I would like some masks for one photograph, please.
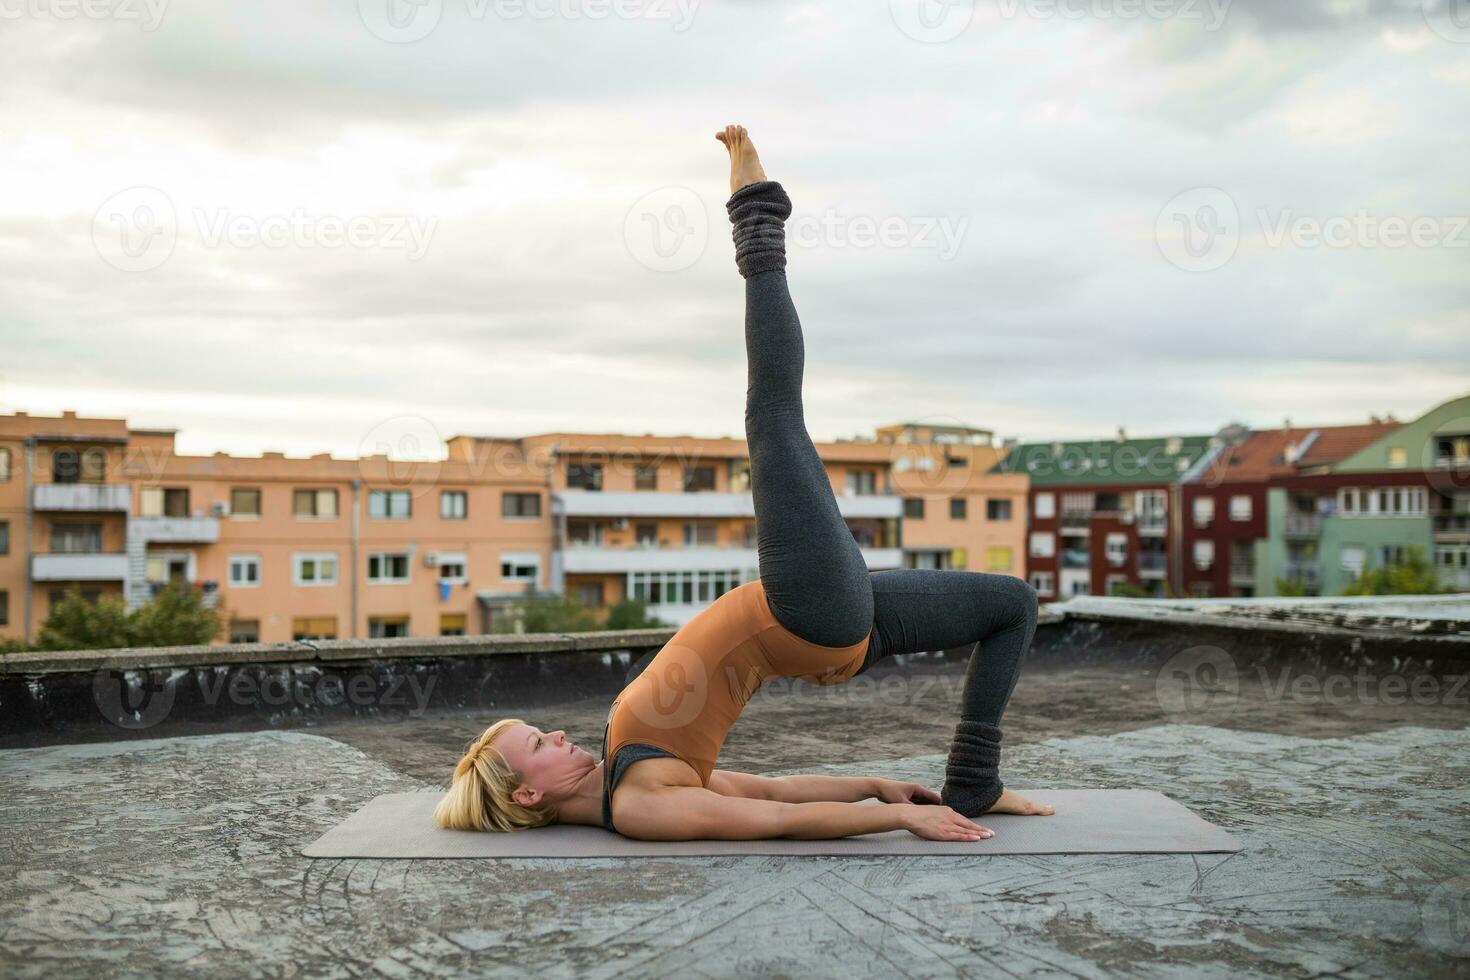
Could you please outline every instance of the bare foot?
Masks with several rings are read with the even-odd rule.
[[[1056,809],[1051,805],[1037,804],[1006,788],[995,804],[986,813],[1003,813],[1023,815],[1053,815]]]
[[[731,164],[731,194],[748,185],[767,180],[756,151],[744,127],[736,125],[727,125],[723,131],[715,134],[715,138],[724,143],[729,152]]]

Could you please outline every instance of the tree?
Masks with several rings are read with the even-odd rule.
[[[610,608],[604,625],[604,629],[613,630],[642,629],[663,627],[668,625],[656,617],[647,614],[646,603],[642,600],[630,597],[625,597]]]
[[[43,650],[100,649],[207,644],[223,631],[227,616],[222,607],[212,609],[205,606],[202,591],[182,582],[170,582],[155,597],[132,612],[127,611],[125,600],[119,595],[104,596],[93,602],[86,601],[77,586],[72,586],[49,614],[38,635],[35,649]]]
[[[507,608],[504,616],[496,616],[492,624],[492,633],[511,633],[584,632],[599,629],[594,612],[575,599],[567,596],[535,596],[528,594],[526,598]]]
[[[1301,578],[1282,578],[1278,577],[1275,581],[1276,593],[1278,597],[1303,597],[1307,596],[1305,585]]]
[[[1438,594],[1448,591],[1440,586],[1433,566],[1421,546],[1411,545],[1406,547],[1403,558],[1365,571],[1344,589],[1342,595],[1399,595]]]

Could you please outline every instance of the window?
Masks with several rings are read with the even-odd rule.
[[[1403,545],[1386,545],[1380,545],[1379,553],[1381,564],[1385,566],[1389,566],[1401,564],[1405,561],[1406,551]]]
[[[1126,575],[1108,575],[1105,581],[1105,594],[1109,596],[1116,596],[1125,594],[1128,581]]]
[[[742,543],[743,547],[752,549],[757,547],[758,543],[757,527],[756,522],[753,521],[744,523]]]
[[[578,586],[578,600],[582,605],[590,607],[601,607],[604,603],[604,586],[600,581],[593,583],[583,583]]]
[[[409,617],[405,615],[369,616],[368,625],[369,638],[399,638],[409,636]]]
[[[534,584],[539,582],[540,554],[532,552],[523,553],[508,552],[501,555],[501,579],[510,582],[528,582]]]
[[[295,553],[293,557],[293,584],[300,586],[323,586],[336,584],[338,580],[338,562],[336,553]]]
[[[259,517],[261,513],[261,489],[254,487],[232,487],[230,491],[230,513],[233,518],[246,518]]]
[[[89,604],[95,604],[100,598],[102,590],[95,588],[82,589],[74,585],[66,588],[53,588],[48,591],[48,600],[49,608],[54,610],[72,593],[79,595],[82,601]]]
[[[10,548],[10,523],[7,521],[0,521],[0,555],[9,554]]]
[[[373,519],[408,519],[411,515],[411,493],[407,490],[369,490],[369,517]]]
[[[229,643],[260,643],[259,620],[231,620],[229,627]]]
[[[635,527],[635,536],[636,544],[641,547],[656,547],[658,543],[658,523],[638,523]]]
[[[8,590],[0,590],[0,626],[9,625],[8,596]]]
[[[1194,542],[1194,561],[1197,568],[1203,570],[1211,568],[1213,564],[1215,552],[1215,544],[1213,540],[1199,539]]]
[[[903,503],[903,517],[907,518],[920,519],[924,517],[925,502],[923,498],[904,498]]]
[[[1055,517],[1055,495],[1050,492],[1040,492],[1035,495],[1034,502],[1034,516],[1039,519],[1050,519]]]
[[[950,499],[950,515],[951,519],[965,519],[967,514],[967,502],[965,497],[955,497]]]
[[[1032,572],[1030,579],[1030,583],[1036,591],[1039,596],[1047,597],[1054,595],[1055,589],[1054,577],[1053,573],[1045,571]]]
[[[1404,469],[1407,465],[1407,449],[1404,447],[1390,447],[1388,451],[1388,467],[1394,469]]]
[[[1122,532],[1108,532],[1105,541],[1105,554],[1108,561],[1115,566],[1125,564],[1127,557],[1127,535]]]
[[[1338,511],[1342,516],[1351,517],[1422,517],[1427,516],[1427,496],[1425,487],[1404,486],[1381,488],[1341,488],[1338,493]]]
[[[629,573],[628,595],[650,605],[662,605],[708,603],[741,584],[742,578],[740,571],[735,569],[708,571],[662,571]],[[747,569],[746,580],[754,580],[757,576],[756,569]]]
[[[1193,512],[1195,528],[1207,528],[1213,523],[1215,511],[1215,501],[1213,497],[1201,496],[1193,499]]]
[[[986,551],[986,567],[989,572],[1010,572],[1013,566],[1013,550],[1009,547],[988,547]]]
[[[151,517],[165,516],[170,517],[189,517],[189,488],[172,487],[168,488],[156,487],[143,487],[140,491],[140,516]]]
[[[602,487],[603,468],[600,463],[579,463],[569,462],[567,466],[567,489],[577,489],[589,491],[600,491]]]
[[[717,531],[716,524],[712,522],[685,522],[684,527],[684,543],[685,547],[694,546],[714,546],[717,542]]]
[[[750,462],[748,458],[731,460],[729,478],[730,483],[729,492],[735,493],[742,492],[747,492],[751,490],[750,475]]]
[[[467,559],[464,553],[441,552],[437,556],[438,581],[453,584],[464,584],[468,583],[467,570]]]
[[[686,467],[684,474],[684,492],[712,491],[715,489],[715,468],[711,466]]]
[[[52,456],[52,477],[54,482],[65,484],[104,482],[105,474],[106,455],[104,450],[95,447],[83,450],[63,449],[55,451]]]
[[[101,524],[96,522],[70,522],[66,523],[53,523],[51,527],[51,552],[73,554],[97,554],[102,552],[102,533]]]
[[[1030,557],[1051,558],[1055,556],[1055,535],[1051,532],[1032,532],[1030,536]]]
[[[375,584],[399,584],[409,582],[409,556],[405,553],[371,553],[368,557],[368,582]]]
[[[1151,490],[1147,491],[1138,491],[1135,496],[1135,508],[1137,515],[1137,526],[1142,529],[1160,529],[1165,526],[1167,515],[1167,496],[1165,491]]]
[[[1340,569],[1349,573],[1356,578],[1363,571],[1366,555],[1366,548],[1362,545],[1343,545],[1340,554]]]
[[[442,491],[440,497],[440,518],[451,520],[462,520],[467,518],[467,491]]]
[[[298,519],[316,518],[321,519],[334,518],[338,516],[338,494],[336,488],[307,489],[300,488],[293,490],[293,515]]]
[[[1244,493],[1230,496],[1229,507],[1231,521],[1249,521],[1252,516],[1252,498]]]
[[[231,587],[238,588],[259,587],[261,580],[261,560],[259,555],[233,555],[229,557],[228,568],[228,582]]]
[[[465,636],[467,629],[467,615],[463,613],[445,613],[440,615],[440,623],[439,636]]]
[[[12,454],[10,449],[6,448],[0,448],[0,482],[6,482],[11,479],[12,469]]]
[[[877,476],[876,472],[869,470],[856,470],[847,472],[847,493],[854,495],[872,495],[876,493]]]
[[[541,517],[541,496],[536,493],[516,493],[508,492],[502,494],[502,517],[516,519],[537,518]]]
[[[336,616],[323,616],[319,617],[293,617],[292,636],[294,641],[309,640],[327,640],[336,638]]]
[[[635,489],[641,491],[658,491],[658,466],[654,463],[641,463],[635,465]]]
[[[168,553],[148,556],[145,561],[145,581],[152,583],[165,583],[177,581],[189,582],[194,576],[194,556],[189,553]]]
[[[993,498],[987,500],[987,521],[1010,521],[1012,517],[1012,502],[1008,499],[999,499]]]

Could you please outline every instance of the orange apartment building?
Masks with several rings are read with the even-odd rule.
[[[757,576],[754,515],[743,439],[550,433],[517,438],[454,436],[442,461],[399,461],[380,455],[358,459],[177,454],[172,430],[129,428],[124,420],[28,416],[0,416],[0,636],[33,639],[53,603],[73,584],[90,597],[118,593],[135,607],[171,578],[197,583],[229,612],[229,640],[272,642],[326,638],[451,635],[488,632],[497,611],[527,593],[568,595],[603,609],[628,595],[644,599],[652,616],[681,625],[721,593]],[[1024,576],[1025,476],[987,473],[1004,454],[985,429],[899,425],[879,429],[875,438],[819,444],[840,507],[871,568],[966,568]]]

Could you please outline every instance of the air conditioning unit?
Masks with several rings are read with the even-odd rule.
[[[423,559],[423,563],[425,567],[437,567],[439,563],[439,555],[434,552],[426,552]]]
[[[211,515],[216,518],[229,516],[229,504],[225,501],[216,501],[211,504]]]
[[[611,521],[611,528],[614,530],[626,530],[628,526],[628,519],[624,517],[620,518],[616,518]]]

